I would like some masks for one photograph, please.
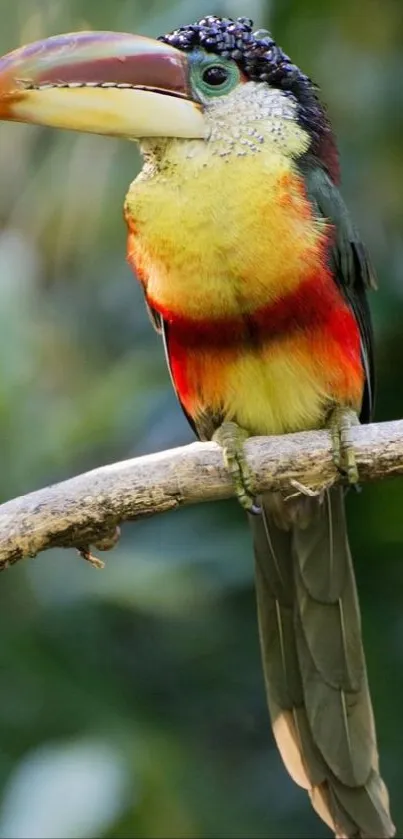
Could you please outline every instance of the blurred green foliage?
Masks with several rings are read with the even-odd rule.
[[[208,505],[125,527],[119,547],[108,557],[105,571],[97,573],[70,552],[53,551],[0,576],[0,835],[4,837],[165,837],[321,837],[327,832],[312,813],[305,794],[291,783],[274,748],[267,715],[259,660],[249,533],[235,503]],[[133,144],[15,125],[0,124],[0,493],[3,500],[106,462],[187,442],[192,437],[171,390],[160,343],[150,327],[140,292],[125,261],[125,230],[121,210],[126,188],[141,164]],[[371,251],[380,279],[380,292],[371,300],[377,333],[378,419],[403,417],[403,193],[402,8],[400,0],[281,0],[215,1],[113,0],[1,0],[0,53],[35,38],[85,27],[126,30],[155,35],[207,13],[254,14],[257,26],[268,25],[285,49],[322,87],[341,146],[344,195]],[[398,481],[370,487],[349,502],[350,527],[363,613],[363,623],[384,774],[389,785],[396,824],[403,829],[403,738],[401,722],[403,699],[403,483]]]

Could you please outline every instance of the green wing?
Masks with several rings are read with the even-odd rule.
[[[303,172],[308,196],[318,215],[331,222],[334,228],[334,239],[330,251],[330,262],[334,279],[352,310],[358,323],[361,338],[362,356],[366,379],[361,415],[361,422],[370,422],[373,411],[375,382],[374,377],[373,336],[370,313],[366,293],[368,289],[376,289],[377,285],[375,275],[365,248],[352,222],[340,193],[324,169],[317,165],[313,167],[305,167]]]

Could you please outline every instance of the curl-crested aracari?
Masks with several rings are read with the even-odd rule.
[[[222,19],[211,16],[155,41],[128,34],[97,32],[57,36],[17,50],[0,61],[0,118],[139,139],[145,166],[128,191],[124,210],[129,230],[128,256],[142,285],[152,321],[163,338],[173,385],[188,420],[201,440],[215,438],[222,444],[241,504],[249,511],[254,537],[259,628],[268,701],[275,739],[292,779],[306,789],[317,812],[339,837],[393,837],[387,791],[379,773],[377,745],[362,642],[359,607],[346,531],[343,489],[338,487],[288,498],[278,491],[254,500],[241,442],[249,435],[269,435],[331,426],[336,460],[353,482],[357,476],[347,430],[352,420],[369,421],[373,402],[372,339],[365,291],[376,284],[367,253],[350,219],[338,189],[338,156],[330,124],[312,81],[293,64],[266,31],[253,33],[250,19]]]

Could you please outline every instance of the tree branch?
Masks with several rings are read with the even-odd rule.
[[[78,548],[85,556],[88,544],[94,544],[103,550],[112,544],[108,540],[119,523],[175,509],[181,506],[232,497],[233,487],[223,464],[222,452],[215,443],[196,443],[183,447],[105,466],[0,505],[0,568],[55,546]],[[295,494],[299,485],[315,490],[341,479],[332,462],[329,432],[318,431],[267,438],[251,438],[245,445],[246,456],[254,478],[256,492],[278,489]],[[403,420],[357,427],[351,431],[361,481],[371,481],[403,474]]]

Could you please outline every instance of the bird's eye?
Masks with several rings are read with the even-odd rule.
[[[228,81],[229,71],[225,67],[218,65],[214,65],[205,69],[202,75],[203,82],[210,86],[216,87],[224,84]]]
[[[202,102],[217,97],[221,97],[229,93],[239,84],[241,75],[239,67],[233,59],[225,59],[220,56],[213,56],[201,50],[197,50],[190,53],[189,57],[191,70],[191,79],[192,89],[196,98],[199,98]]]

